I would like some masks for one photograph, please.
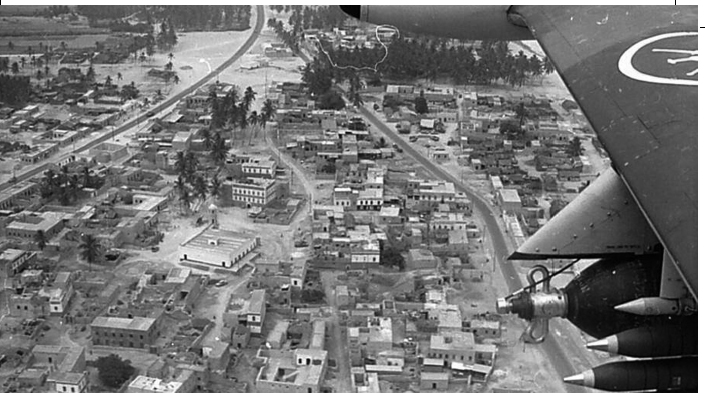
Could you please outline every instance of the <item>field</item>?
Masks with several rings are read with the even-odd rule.
[[[11,36],[30,36],[34,35],[44,37],[51,35],[63,35],[82,34],[103,33],[107,32],[107,29],[97,29],[91,28],[84,22],[78,22],[64,23],[50,19],[39,17],[13,16],[3,16],[0,25],[0,36],[4,37]]]
[[[44,5],[0,5],[0,16],[33,16],[37,12],[44,10],[48,6]]]

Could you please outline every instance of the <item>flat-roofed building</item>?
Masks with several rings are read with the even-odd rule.
[[[152,345],[158,336],[157,324],[157,320],[153,318],[138,317],[130,318],[107,317],[99,316],[91,323],[92,339],[94,345],[115,346],[133,348],[146,348]]]
[[[44,212],[40,213],[34,213],[21,215],[17,219],[6,226],[5,230],[6,236],[27,241],[32,241],[39,230],[44,232],[45,239],[49,240],[63,229],[65,220],[69,218],[64,213],[52,212]]]
[[[424,371],[420,373],[420,388],[426,390],[444,390],[444,391],[448,389],[450,380],[448,372],[428,372]]]
[[[456,192],[455,186],[452,182],[430,181],[416,178],[408,179],[407,192],[407,207],[411,207],[420,202],[437,202],[439,203],[452,202],[461,197],[465,197],[464,193],[460,192]]]
[[[465,218],[464,213],[444,212],[434,212],[432,217],[430,221],[430,229],[434,231],[441,229],[450,231],[455,230],[460,230],[465,231],[467,227],[467,222]]]
[[[36,259],[36,253],[34,252],[10,248],[0,252],[0,277],[11,277],[23,271],[27,265]]]
[[[52,388],[54,392],[61,393],[86,393],[88,390],[88,380],[86,372],[76,373],[56,372],[58,373],[52,373],[47,379],[47,384]]]
[[[260,369],[255,380],[256,391],[263,393],[319,393],[324,377],[327,360],[327,351],[321,350],[296,349],[292,351],[277,353],[273,352]]]
[[[379,217],[379,224],[383,225],[387,225],[396,226],[403,225],[404,221],[404,217],[400,214],[402,209],[396,206],[383,206],[380,210]]]
[[[180,245],[179,250],[179,256],[181,260],[193,261],[228,268],[232,267],[235,263],[239,261],[260,244],[260,238],[249,233],[218,229],[208,228],[189,239]]]
[[[430,344],[427,355],[429,358],[444,359],[444,367],[450,367],[452,362],[459,362],[466,365],[472,365],[476,363],[491,365],[494,363],[494,359],[496,352],[496,345],[476,344],[473,334],[468,332],[460,332],[454,331],[432,335]]]
[[[191,144],[193,137],[193,133],[189,131],[181,131],[175,133],[171,142],[172,144],[172,149],[176,151],[183,151],[188,150]]]
[[[179,368],[179,374],[170,381],[159,378],[155,378],[142,375],[137,376],[130,383],[127,388],[126,393],[190,393],[196,390],[199,384],[197,380],[198,376],[194,370],[189,369]]]
[[[448,244],[447,246],[448,252],[455,254],[464,254],[468,253],[470,249],[470,245],[468,239],[467,232],[464,230],[450,230],[448,233]]]
[[[34,164],[47,158],[59,151],[59,143],[43,143],[32,146],[30,151],[21,155],[21,161],[30,164]]]
[[[85,348],[81,346],[71,346],[43,345],[39,344],[34,346],[31,351],[32,355],[32,367],[46,367],[53,371],[72,373],[83,373],[86,369],[85,352]]]
[[[358,339],[359,343],[365,351],[368,357],[374,357],[383,352],[392,350],[393,339],[392,322],[391,318],[384,318],[370,317],[367,322],[367,326],[349,328],[350,334]]]
[[[7,189],[0,191],[0,210],[7,210],[14,206],[16,206],[20,200],[29,200],[33,195],[39,191],[40,187],[38,183],[22,182],[13,185]]]
[[[52,285],[43,287],[38,293],[39,296],[47,299],[49,304],[49,313],[52,315],[63,315],[74,293],[73,284],[72,285],[73,280],[70,272],[60,272],[57,275]]]
[[[500,205],[505,212],[510,213],[516,214],[521,212],[522,206],[521,199],[519,195],[517,190],[513,189],[499,189],[497,192],[498,201]]]
[[[312,324],[312,331],[310,344],[309,349],[319,350],[323,350],[325,342],[326,326],[325,320],[319,319],[315,319]]]
[[[167,207],[169,199],[167,197],[163,197],[150,195],[135,194],[133,197],[133,210],[140,211],[158,212],[163,210]]]
[[[248,156],[246,161],[242,162],[241,166],[244,176],[249,177],[257,177],[274,178],[276,175],[276,162],[269,156]]]
[[[476,338],[480,340],[489,338],[492,339],[497,339],[501,337],[501,326],[499,321],[494,321],[482,319],[472,319],[469,323],[469,331],[473,333]]]
[[[359,191],[355,202],[357,210],[380,210],[384,201],[383,198],[383,189],[377,188],[367,188]]]
[[[257,334],[261,334],[266,314],[266,290],[262,289],[253,291],[250,299],[239,318],[241,325],[244,318],[245,324],[252,333]]]
[[[253,206],[266,206],[277,199],[279,187],[276,181],[272,179],[262,178],[247,178],[245,179],[229,181],[224,182],[226,194],[235,205],[249,208]]]
[[[411,249],[409,252],[409,256],[407,260],[406,267],[407,270],[424,269],[435,269],[437,266],[437,261],[435,257],[431,251],[426,249]]]
[[[128,155],[127,146],[120,144],[108,142],[104,142],[89,149],[89,155],[93,157],[97,162],[104,163],[119,160],[119,159]]]

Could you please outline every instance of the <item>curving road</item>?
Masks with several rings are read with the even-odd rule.
[[[229,67],[249,50],[258,38],[264,25],[264,5],[258,5],[256,23],[251,35],[232,57],[228,59],[215,69],[194,84],[154,107],[149,111],[157,113],[166,109],[180,100],[196,91],[207,83],[221,72]],[[74,154],[85,151],[109,139],[122,133],[144,121],[148,118],[147,114],[142,114],[117,128],[112,132],[107,132],[99,137],[87,143],[70,154],[50,158],[52,162],[60,162]],[[46,162],[16,176],[16,182],[24,181],[45,171],[52,163]],[[10,187],[14,183],[6,182],[0,185],[0,191],[4,190]]]
[[[481,215],[486,224],[495,252],[496,259],[511,293],[523,287],[521,280],[513,264],[507,261],[509,251],[504,236],[495,216],[485,200],[479,197],[457,179],[438,167],[425,156],[412,147],[407,141],[381,121],[365,107],[361,106],[359,110],[362,115],[391,141],[397,144],[418,163],[438,179],[454,183],[456,188],[464,192],[473,203],[476,209]],[[556,322],[562,329],[564,321],[558,321],[552,320],[551,333],[542,344],[542,348],[547,354],[553,366],[562,377],[576,374],[592,367],[589,363],[579,359],[567,357],[563,349],[563,345],[571,345],[577,348],[576,344],[569,339],[567,334],[560,335],[564,340],[559,344],[555,336]],[[571,385],[565,385],[566,391],[570,393],[579,393],[592,391],[587,389]],[[584,351],[581,347],[579,350]]]

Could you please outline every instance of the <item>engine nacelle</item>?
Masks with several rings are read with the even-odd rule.
[[[478,40],[504,40],[508,41],[523,40],[533,40],[534,38],[528,28],[521,26],[521,20],[509,13],[510,5],[464,5],[460,6],[446,5],[393,6],[389,5],[364,5],[362,6],[341,6],[342,10],[348,14],[363,21],[379,25],[392,25],[402,31],[452,38]]]

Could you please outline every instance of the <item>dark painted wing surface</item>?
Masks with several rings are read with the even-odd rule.
[[[517,6],[511,10],[524,18],[579,104],[611,157],[614,167],[622,177],[663,244],[673,257],[679,270],[693,293],[697,297],[697,16],[697,7],[676,6],[578,7],[551,7]]]

